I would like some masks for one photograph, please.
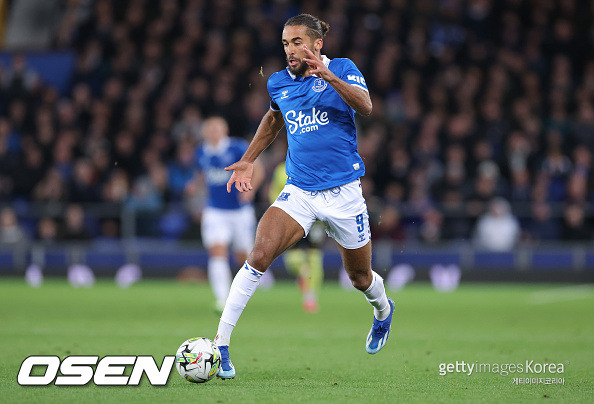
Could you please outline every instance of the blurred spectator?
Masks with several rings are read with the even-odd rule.
[[[58,238],[58,226],[56,222],[53,218],[49,217],[44,217],[38,222],[37,229],[37,239],[44,244],[48,245],[57,242]]]
[[[194,144],[187,140],[185,140],[180,142],[177,148],[175,160],[170,163],[168,167],[168,178],[172,201],[181,202],[184,196],[187,183],[193,178],[195,170],[194,159]]]
[[[555,202],[564,200],[567,193],[567,180],[572,168],[571,160],[564,154],[562,149],[563,145],[562,134],[556,130],[548,132],[547,139],[547,150],[544,159],[540,168],[539,174],[547,184],[548,192],[548,199]]]
[[[446,151],[444,176],[432,186],[432,195],[435,200],[445,200],[446,193],[451,192],[456,192],[463,196],[469,195],[472,192],[467,183],[466,162],[466,152],[461,144],[451,144]]]
[[[172,130],[172,134],[175,140],[179,143],[183,141],[188,141],[195,145],[202,140],[201,128],[202,122],[200,110],[194,105],[189,105],[183,109],[183,110],[181,119],[174,124]]]
[[[509,203],[504,198],[496,198],[490,202],[487,212],[481,216],[476,226],[474,234],[474,242],[477,247],[491,251],[503,252],[512,250],[518,241],[520,233],[520,227],[518,222],[511,212]]]
[[[102,196],[103,200],[109,203],[114,204],[119,204],[125,201],[128,196],[129,192],[129,181],[128,176],[126,172],[120,169],[116,169],[111,172],[111,174],[103,188],[102,192]]]
[[[31,139],[28,139],[26,146],[23,149],[24,157],[23,155],[22,165],[19,170],[13,170],[14,188],[14,194],[20,197],[30,197],[35,187],[42,179],[47,169],[45,162],[45,158],[43,153],[39,146],[34,143]]]
[[[374,240],[378,241],[383,240],[387,240],[399,243],[403,243],[406,238],[406,234],[405,229],[400,220],[400,213],[396,207],[388,206],[381,212],[377,225],[372,226],[372,233]]]
[[[165,166],[159,161],[154,161],[149,167],[149,173],[138,178],[132,186],[131,192],[125,202],[126,209],[135,212],[137,217],[137,230],[139,235],[148,236],[157,236],[159,232],[158,228],[159,214],[163,212],[167,188],[167,171]]]
[[[55,48],[76,54],[76,67],[67,96],[44,84],[23,53],[16,53],[0,77],[0,199],[5,202],[44,203],[106,203],[117,208],[122,203],[157,216],[167,202],[179,202],[184,197],[179,185],[188,174],[185,148],[193,148],[201,139],[202,116],[220,114],[229,120],[233,136],[251,137],[269,102],[266,84],[269,74],[280,69],[278,36],[285,18],[303,11],[320,16],[334,27],[325,39],[324,52],[330,58],[345,54],[360,67],[370,89],[375,109],[369,118],[357,117],[361,130],[359,145],[368,172],[362,180],[371,216],[377,219],[388,206],[397,206],[403,232],[409,238],[432,242],[470,237],[472,227],[494,197],[504,197],[531,218],[522,223],[524,234],[537,234],[531,227],[546,226],[572,204],[582,205],[585,224],[593,220],[594,185],[591,160],[594,149],[594,52],[592,4],[586,1],[423,1],[356,2],[332,1],[279,2],[129,1],[64,1],[64,16],[53,42]],[[278,142],[261,157],[271,167],[278,165]],[[555,205],[550,217],[545,207]],[[552,228],[542,233],[554,237]]]
[[[527,235],[529,240],[538,242],[539,241],[553,241],[559,238],[561,232],[560,221],[552,215],[552,208],[547,202],[541,201],[537,201],[532,204],[531,211],[531,217],[527,226]]]
[[[2,85],[3,91],[5,91],[13,97],[25,97],[34,90],[39,83],[39,76],[34,70],[28,67],[25,55],[21,53],[15,53],[12,59],[12,63],[11,67],[2,72]]]
[[[434,244],[440,242],[442,238],[442,233],[443,215],[436,209],[433,208],[426,211],[423,216],[423,222],[420,231],[421,240],[428,244]]]
[[[49,170],[44,177],[35,187],[33,191],[33,196],[37,202],[61,202],[66,200],[66,196],[64,192],[64,182],[60,174],[56,169]]]
[[[511,180],[509,192],[510,200],[513,203],[518,203],[529,202],[532,197],[532,189],[533,185],[531,184],[529,171],[525,168],[520,169],[512,170],[511,176]]]
[[[64,216],[64,222],[59,232],[59,239],[66,241],[85,241],[90,239],[91,237],[85,225],[85,214],[81,205],[77,204],[70,204],[66,209]]]
[[[593,101],[585,100],[579,103],[577,117],[573,125],[573,132],[575,140],[577,143],[586,145],[592,153],[594,150],[594,138],[591,133],[594,133],[594,110]],[[594,74],[593,70],[591,74]]]
[[[100,221],[99,226],[100,229],[98,237],[96,239],[103,243],[103,245],[111,245],[115,242],[120,239],[121,235],[120,228],[120,224],[118,219],[111,218],[107,218]]]
[[[162,208],[165,201],[165,197],[168,183],[167,172],[166,168],[160,161],[155,161],[149,166],[147,174],[138,178],[132,186],[131,192],[126,203],[128,208],[141,211],[156,211]]]
[[[444,217],[443,222],[442,237],[447,240],[462,240],[470,238],[472,227],[472,221],[468,218],[464,209],[464,198],[463,193],[455,189],[450,189],[441,194],[443,203],[441,207]]]
[[[13,137],[10,122],[4,118],[0,118],[0,199],[9,200],[14,190],[15,186],[17,186],[12,175],[19,168],[18,154],[11,150],[11,138]]]
[[[99,191],[95,184],[96,177],[94,167],[90,159],[80,158],[74,164],[73,175],[69,182],[69,191],[68,195],[70,201],[78,203],[91,202],[95,202],[99,200]]]
[[[27,236],[24,230],[19,224],[15,210],[9,207],[5,207],[0,212],[0,245],[4,245],[15,246],[27,242]]]
[[[474,183],[474,187],[467,201],[467,212],[471,218],[475,218],[485,212],[487,204],[494,198],[505,194],[498,167],[492,160],[486,160],[481,162],[477,169],[477,175]]]
[[[564,211],[563,222],[563,240],[570,241],[585,241],[591,239],[592,235],[592,227],[586,222],[585,215],[585,211],[582,205],[576,203],[572,203],[567,206]]]
[[[589,183],[592,179],[591,173],[592,155],[591,151],[587,149],[584,145],[577,145],[573,151],[573,169],[569,177],[567,188],[567,199],[569,202],[580,203],[582,204],[587,202],[588,198],[592,196],[588,188],[589,187]]]
[[[129,174],[135,176],[142,170],[139,151],[138,152],[133,134],[125,129],[116,134],[113,149],[114,147],[113,153],[114,163],[117,167],[122,169]]]

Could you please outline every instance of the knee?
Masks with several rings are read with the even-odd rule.
[[[227,257],[228,255],[228,250],[226,246],[224,245],[219,244],[213,246],[209,248],[208,252],[210,257]]]
[[[355,272],[349,276],[353,286],[357,289],[361,291],[365,291],[370,287],[373,277],[370,271]]]
[[[267,270],[271,263],[271,254],[260,248],[254,248],[252,252],[248,256],[247,260],[250,265],[256,269],[263,272]]]

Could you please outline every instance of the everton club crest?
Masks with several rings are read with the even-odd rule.
[[[316,78],[318,79],[315,79],[312,89],[316,92],[320,92],[324,90],[327,86],[327,82],[320,78]]]

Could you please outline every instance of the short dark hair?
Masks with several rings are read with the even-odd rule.
[[[316,17],[309,14],[301,14],[296,16],[292,17],[285,23],[285,27],[288,26],[305,26],[307,29],[307,35],[314,39],[323,38],[327,33],[329,31],[330,25]]]

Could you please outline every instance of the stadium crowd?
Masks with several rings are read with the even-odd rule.
[[[120,207],[137,214],[138,235],[190,239],[198,234],[202,197],[186,193],[185,185],[194,173],[193,150],[201,141],[201,123],[207,116],[220,115],[229,122],[232,135],[249,139],[269,105],[266,83],[269,75],[285,66],[280,38],[283,22],[302,11],[319,16],[332,26],[322,52],[330,57],[347,56],[363,71],[375,106],[371,117],[359,117],[359,150],[368,170],[363,182],[375,240],[430,243],[470,239],[487,248],[507,250],[518,240],[529,242],[560,240],[584,241],[592,238],[594,190],[592,167],[594,136],[594,1],[562,0],[337,0],[292,2],[279,0],[188,0],[66,1],[64,15],[54,42],[54,49],[74,51],[77,61],[69,93],[64,95],[41,81],[22,55],[15,55],[12,67],[0,72],[0,200],[6,207],[1,214],[0,237],[3,241],[26,237],[48,241],[120,236]],[[262,158],[269,175],[284,157],[286,143],[277,140]],[[26,214],[34,206],[42,207],[33,219]],[[266,186],[257,197],[266,206]]]

